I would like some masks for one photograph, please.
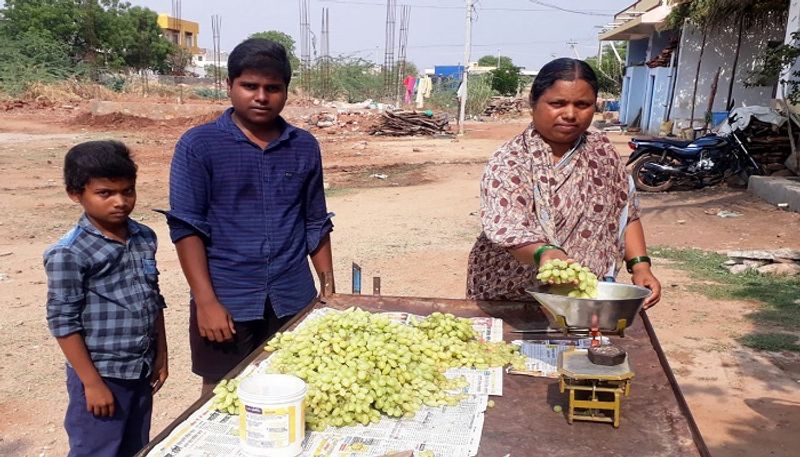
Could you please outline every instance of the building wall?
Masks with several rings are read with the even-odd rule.
[[[800,0],[791,0],[788,17],[784,43],[789,44],[794,43],[796,46],[796,41],[792,39],[792,33],[800,31]],[[781,79],[788,79],[792,77],[793,73],[800,71],[800,59],[798,59],[791,68],[788,69],[782,74]],[[778,97],[782,99],[782,91],[778,89]]]
[[[662,50],[670,44],[673,38],[674,34],[670,31],[665,31],[663,32],[654,32],[649,39],[649,43],[647,53],[647,60],[652,59],[659,55]]]
[[[634,120],[637,114],[644,104],[644,100],[646,91],[648,68],[643,66],[634,66],[632,67],[627,67],[623,81],[622,96],[620,110],[620,122],[624,124],[628,124]]]
[[[200,49],[198,45],[199,33],[199,25],[197,22],[185,20],[179,20],[163,13],[158,15],[157,22],[159,26],[164,32],[165,35],[172,34],[177,34],[178,38],[177,44],[189,50],[193,53],[199,53]],[[191,43],[187,42],[187,34],[191,34]]]
[[[734,59],[738,29],[732,26],[724,29],[708,33],[705,51],[702,58],[698,82],[694,118],[701,123],[707,107],[714,76],[718,68],[721,68],[717,92],[711,112],[725,112],[728,88],[732,73],[731,67]],[[768,27],[758,26],[744,32],[741,45],[739,59],[735,73],[733,91],[734,107],[768,104],[774,93],[775,85],[746,88],[742,82],[749,74],[760,58],[769,41],[774,40],[783,41],[785,33],[784,24],[776,27]],[[675,131],[688,127],[692,104],[692,93],[702,40],[702,31],[688,23],[684,28],[679,51],[678,72],[670,119],[675,120]]]
[[[642,65],[647,59],[647,52],[649,44],[649,39],[647,38],[637,40],[632,40],[628,42],[628,47],[626,61],[626,66],[631,66]]]
[[[666,120],[666,116],[674,71],[674,67],[658,67],[648,70],[648,82],[654,84],[651,91],[648,85],[647,91],[652,94],[652,99],[647,101],[650,107],[650,114],[645,118],[643,112],[643,122],[642,127],[645,132],[656,136],[660,132],[661,123]]]

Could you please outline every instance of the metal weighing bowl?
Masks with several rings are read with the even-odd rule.
[[[572,298],[564,295],[549,293],[550,286],[546,284],[533,286],[526,289],[543,308],[553,327],[564,331],[577,330],[586,331],[596,325],[601,332],[622,334],[624,329],[632,325],[645,299],[652,293],[649,289],[639,286],[607,282],[600,282],[597,286],[597,299]]]

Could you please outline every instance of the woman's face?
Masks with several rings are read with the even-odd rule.
[[[558,80],[539,97],[532,110],[533,123],[536,129],[553,149],[565,151],[572,147],[575,142],[588,128],[592,121],[595,110],[596,96],[589,83],[580,78],[572,81]]]

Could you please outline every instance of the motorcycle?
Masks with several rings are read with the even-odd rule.
[[[765,175],[763,167],[755,161],[746,146],[747,140],[740,130],[734,128],[730,134],[724,135],[713,133],[688,141],[666,138],[633,138],[628,144],[633,151],[627,163],[631,168],[631,173],[637,189],[650,192],[666,191],[679,184],[694,184],[696,188],[700,188],[713,185],[733,177],[740,177],[746,180],[751,175]],[[733,126],[736,119],[735,115],[727,120]]]

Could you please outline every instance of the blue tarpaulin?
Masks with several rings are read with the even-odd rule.
[[[435,76],[447,78],[451,78],[461,80],[464,69],[464,67],[460,65],[456,65],[452,66],[435,66],[434,69]]]

